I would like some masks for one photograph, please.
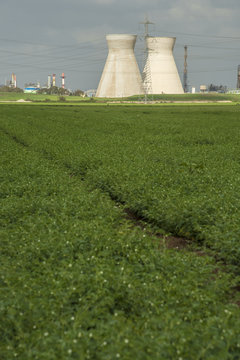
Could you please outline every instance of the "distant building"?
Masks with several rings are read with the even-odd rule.
[[[27,87],[24,88],[24,93],[28,93],[35,94],[39,91],[39,87],[31,86]]]
[[[229,90],[228,89],[227,94],[235,94],[240,95],[240,89],[234,89],[233,90]]]
[[[95,89],[92,89],[85,91],[85,95],[88,97],[95,97],[96,95],[97,90]]]
[[[35,94],[40,90],[41,86],[40,87],[40,82],[36,81],[38,82],[32,82],[26,83],[25,82],[24,93],[30,93]]]
[[[200,92],[202,93],[206,93],[208,88],[206,85],[200,85]]]

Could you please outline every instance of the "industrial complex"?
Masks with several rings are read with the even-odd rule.
[[[196,93],[196,88],[191,86],[190,92],[188,81],[187,46],[184,46],[184,60],[183,83],[182,84],[174,58],[173,51],[176,41],[176,37],[167,37],[149,36],[148,31],[148,26],[150,22],[146,20],[143,24],[145,25],[145,59],[142,74],[141,73],[134,52],[137,36],[132,34],[110,34],[106,35],[108,47],[108,54],[98,86],[96,90],[89,90],[85,91],[85,96],[94,96],[102,98],[122,98],[137,95],[170,94],[181,94],[189,92]],[[42,87],[39,82],[25,84],[24,93],[37,93],[41,90],[47,93],[54,93],[47,90],[58,89],[61,94],[73,94],[70,90],[65,90],[65,73],[63,72],[59,76],[61,84],[58,88],[56,79],[57,77],[56,73],[46,76],[47,83]],[[200,88],[200,92],[205,93],[211,91],[218,91],[223,92],[227,91],[227,87],[201,84]],[[13,91],[17,88],[17,78],[15,73],[12,73],[11,79],[5,81],[5,86]],[[240,64],[237,70],[237,87],[231,92],[240,93]]]
[[[39,81],[38,83],[34,84],[26,84],[24,89],[24,93],[34,93],[36,94],[41,88]],[[49,88],[56,87],[56,74],[51,74],[53,75],[48,75],[47,84],[44,88],[51,89]],[[60,79],[61,77],[61,88],[64,89],[65,89],[65,75],[66,74],[62,73]]]
[[[17,88],[17,81],[16,74],[12,73],[11,75],[11,79],[10,80],[6,80],[5,85],[6,86],[10,88]]]

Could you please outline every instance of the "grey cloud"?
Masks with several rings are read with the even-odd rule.
[[[181,73],[183,68],[183,44],[193,45],[189,49],[189,82],[193,85],[198,85],[202,82],[226,83],[230,86],[235,86],[236,69],[240,56],[238,49],[238,41],[221,39],[207,38],[208,35],[231,36],[239,36],[239,15],[240,5],[239,0],[189,0],[117,0],[9,0],[5,1],[1,0],[0,5],[0,84],[10,72],[15,71],[22,87],[25,80],[38,80],[45,81],[48,72],[66,71],[67,76],[66,83],[72,87],[96,88],[107,53],[105,38],[105,33],[132,33],[143,34],[143,26],[139,24],[147,13],[155,25],[150,27],[152,34],[160,36],[177,36],[175,55],[178,67]],[[143,42],[138,42],[136,50],[139,62],[143,62]],[[32,57],[8,53],[5,51],[32,53]],[[207,36],[202,38],[190,36],[195,33]],[[20,42],[3,41],[1,39],[17,40]],[[201,44],[207,44],[208,48],[200,48]],[[23,44],[24,40],[34,44]],[[223,49],[213,49],[217,45]],[[48,58],[43,57],[44,53],[48,54]],[[234,49],[228,51],[227,47]]]

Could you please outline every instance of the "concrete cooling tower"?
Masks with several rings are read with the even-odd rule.
[[[139,69],[134,53],[134,49],[137,36],[128,34],[112,34],[106,36],[109,49],[109,52],[96,95],[98,97],[127,97],[129,96],[143,94],[144,92],[141,75]]]
[[[183,94],[184,92],[175,62],[173,55],[173,49],[175,44],[176,38],[162,37],[147,37],[148,56],[143,72],[143,81],[145,92],[149,94]]]

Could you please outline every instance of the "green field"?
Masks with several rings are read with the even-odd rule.
[[[240,95],[229,94],[213,93],[209,93],[203,94],[198,93],[194,94],[176,94],[178,95],[172,94],[166,94],[152,95],[148,95],[148,99],[150,100],[169,101],[222,101],[226,100],[228,101],[239,102],[240,100]],[[139,99],[139,96],[128,97],[129,100],[135,100]]]
[[[158,101],[162,102],[181,101],[207,101],[211,102],[216,101],[225,101],[240,102],[240,95],[224,94],[213,93],[209,94],[190,94],[170,95],[166,94],[154,95],[150,95],[147,97],[148,101]],[[16,101],[20,99],[28,100],[34,103],[43,103],[43,104],[47,102],[52,103],[59,103],[59,95],[33,94],[29,94],[9,92],[0,92],[0,102],[7,101]],[[104,103],[114,101],[144,101],[144,96],[134,96],[126,98],[108,99],[110,98],[96,98],[92,99],[87,97],[85,98],[78,96],[64,96],[65,102],[75,104],[79,103],[81,104],[91,102],[100,103]]]
[[[0,257],[1,261],[0,344],[1,359],[42,360],[58,359],[195,360],[236,360],[240,358],[240,226],[240,106],[235,106],[128,106],[47,106],[37,105],[19,106],[1,104],[0,108],[1,152],[1,204]]]
[[[0,92],[0,102],[9,101],[16,101],[22,99],[26,101],[26,100],[38,103],[54,102],[53,103],[59,102],[59,95],[55,95],[37,94],[30,94],[10,92]],[[64,96],[66,99],[66,101],[75,103],[82,102],[80,103],[90,101],[90,98],[84,98],[80,96]]]

